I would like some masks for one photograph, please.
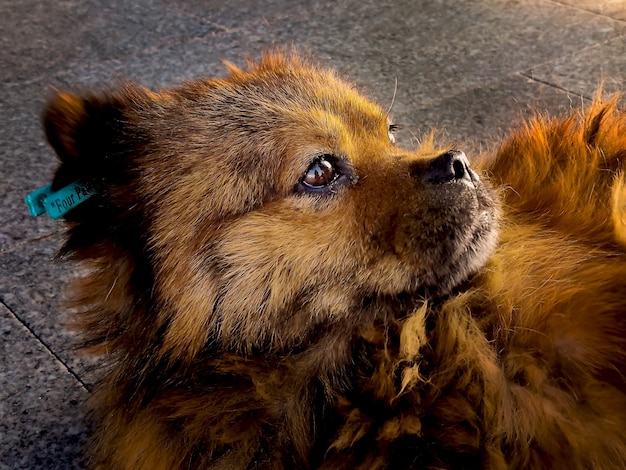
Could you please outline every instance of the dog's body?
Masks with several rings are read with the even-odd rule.
[[[99,194],[67,215],[70,225],[65,254],[88,265],[74,296],[87,346],[110,359],[109,369],[94,396],[98,427],[89,456],[91,467],[105,469],[242,468],[364,468],[624,468],[626,464],[626,322],[625,186],[620,171],[626,152],[626,119],[613,102],[593,104],[584,118],[535,121],[513,135],[495,156],[477,164],[492,184],[470,169],[461,151],[438,152],[428,143],[415,153],[399,149],[391,142],[389,117],[331,74],[296,59],[270,54],[247,72],[233,68],[228,79],[199,82],[158,94],[131,85],[109,95],[58,95],[44,116],[48,138],[63,161],[53,184],[57,187],[85,178],[99,187]],[[492,186],[503,196],[500,208]]]

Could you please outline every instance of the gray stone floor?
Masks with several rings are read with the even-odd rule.
[[[223,72],[222,59],[242,64],[274,45],[293,45],[338,69],[384,106],[391,102],[397,80],[397,92],[392,114],[402,127],[400,143],[411,147],[433,126],[462,149],[483,150],[492,148],[512,124],[535,109],[558,113],[579,108],[592,97],[600,81],[610,91],[623,89],[626,76],[626,0],[272,0],[264,1],[242,0],[0,0],[0,342],[0,469],[53,469],[80,468],[79,454],[86,432],[83,410],[92,376],[91,363],[73,349],[73,336],[64,325],[68,319],[60,305],[63,284],[69,276],[68,268],[52,261],[61,239],[60,224],[43,217],[30,219],[22,202],[25,194],[48,182],[55,167],[55,157],[45,143],[38,117],[52,88],[85,88],[129,78],[156,87]]]

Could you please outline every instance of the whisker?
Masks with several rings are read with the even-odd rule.
[[[392,108],[394,104],[396,95],[397,93],[398,82],[398,78],[396,77],[395,76],[394,90],[392,98],[391,103],[386,112],[386,115],[389,116]]]

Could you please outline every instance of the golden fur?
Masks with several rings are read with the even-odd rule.
[[[626,118],[614,100],[593,103],[583,114],[560,119],[536,118],[517,129],[496,153],[475,160],[482,178],[467,167],[459,153],[436,149],[429,141],[413,152],[396,147],[389,138],[389,116],[333,74],[294,56],[270,54],[244,71],[232,66],[226,79],[200,81],[158,93],[130,84],[105,94],[59,94],[51,101],[44,118],[48,138],[62,161],[54,181],[56,188],[82,177],[99,186],[99,194],[68,214],[68,238],[63,253],[85,266],[72,294],[87,348],[109,360],[93,398],[97,428],[87,457],[91,467],[101,469],[239,468],[278,469],[532,468],[615,469],[626,467],[626,322],[626,186],[621,167],[626,154]],[[332,182],[311,188],[306,178],[325,165],[332,168]]]

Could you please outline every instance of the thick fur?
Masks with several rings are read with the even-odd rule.
[[[293,56],[270,54],[244,71],[232,66],[226,79],[201,81],[158,93],[130,84],[103,94],[60,94],[51,101],[43,119],[49,140],[62,161],[53,184],[58,188],[78,178],[95,182],[100,194],[68,214],[68,237],[63,253],[83,265],[72,299],[88,350],[107,357],[108,366],[92,400],[98,425],[87,457],[92,469],[162,469],[189,468],[292,469],[527,468],[616,469],[626,467],[626,253],[626,185],[621,172],[626,153],[626,118],[614,100],[594,103],[582,114],[560,119],[538,118],[519,127],[497,152],[474,162],[482,177],[457,162],[452,176],[436,170],[443,158],[429,141],[413,152],[396,147],[389,137],[389,116],[331,73]],[[312,190],[303,182],[319,158],[328,158],[339,175],[330,185]]]

